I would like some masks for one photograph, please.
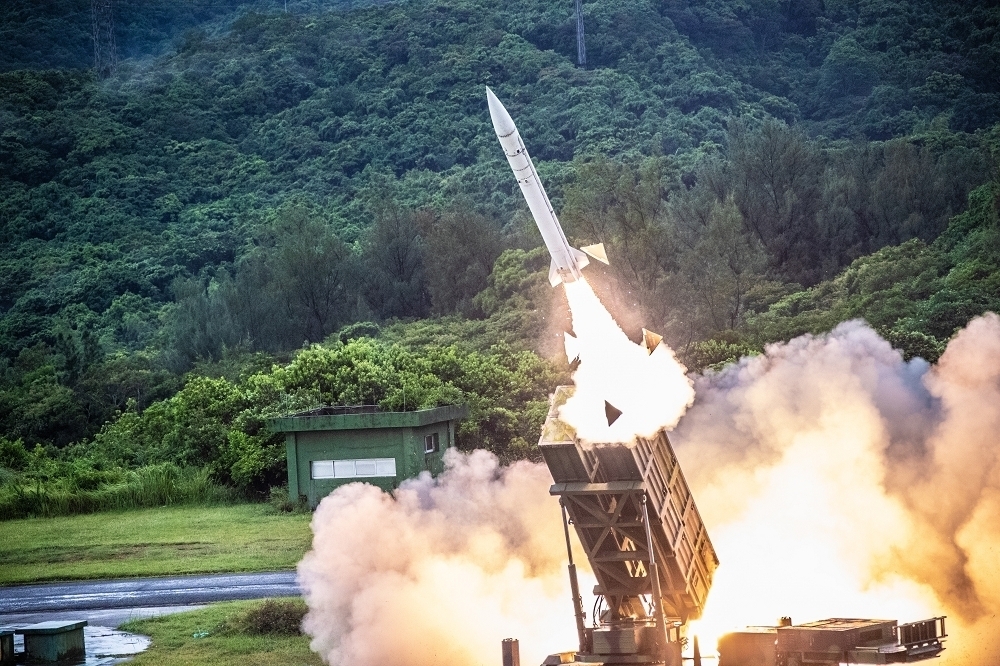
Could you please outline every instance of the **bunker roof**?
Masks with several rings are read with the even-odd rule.
[[[328,430],[355,430],[385,428],[407,428],[420,427],[435,423],[460,419],[468,416],[468,408],[464,405],[449,405],[422,410],[398,412],[392,411],[383,411],[378,405],[358,405],[354,406],[324,406],[267,420],[270,429],[275,432],[294,432]]]

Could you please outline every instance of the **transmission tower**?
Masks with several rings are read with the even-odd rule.
[[[584,27],[582,9],[582,0],[575,0],[577,27],[578,66],[586,67],[586,55],[585,42]]]
[[[94,50],[94,68],[99,78],[107,78],[115,74],[118,64],[113,11],[113,0],[91,0]]]

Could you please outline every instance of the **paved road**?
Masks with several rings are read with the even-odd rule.
[[[218,601],[255,599],[267,597],[296,596],[301,594],[292,571],[203,575],[162,578],[149,578],[40,584],[0,588],[0,626],[53,619],[84,619],[106,626],[116,626],[128,619],[179,611]]]

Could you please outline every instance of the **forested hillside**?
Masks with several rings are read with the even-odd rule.
[[[0,413],[0,431],[12,452],[44,443],[83,452],[102,427],[98,441],[148,440],[151,454],[130,459],[108,454],[99,466],[155,463],[211,466],[218,479],[258,487],[281,474],[272,441],[259,431],[262,416],[289,406],[274,396],[242,408],[253,414],[192,437],[214,452],[241,447],[259,476],[235,477],[231,464],[157,449],[154,420],[191,402],[206,375],[240,393],[253,376],[284,387],[270,367],[296,367],[304,343],[322,343],[334,355],[365,336],[386,354],[412,354],[439,370],[427,371],[474,402],[478,389],[435,366],[442,349],[498,367],[523,367],[522,351],[554,358],[565,312],[543,278],[548,261],[489,124],[484,88],[488,84],[511,110],[572,241],[606,243],[612,267],[592,277],[627,329],[659,329],[695,370],[804,331],[824,330],[844,318],[865,316],[906,353],[934,358],[950,335],[973,315],[997,306],[996,226],[1000,105],[1000,11],[990,2],[763,0],[584,2],[588,66],[577,66],[573,3],[459,0],[392,2],[206,2],[116,3],[120,70],[104,80],[90,71],[89,2],[52,0],[39,6],[5,5],[0,12]],[[516,433],[519,450],[532,425],[519,422],[513,402],[502,415],[478,411],[468,433]],[[523,406],[545,400],[546,381],[532,381]],[[511,442],[495,434],[481,441],[503,452]],[[5,467],[30,464],[13,452]]]
[[[378,4],[386,0],[231,0],[144,0],[140,2],[116,1],[111,4],[115,40],[120,61],[127,69],[138,59],[163,54],[175,48],[176,42],[186,31],[193,30],[216,34],[227,30],[232,21],[248,11],[274,12],[290,10],[297,12],[335,11]],[[23,3],[11,2],[0,4],[0,71],[24,69],[85,69],[92,66],[94,56],[92,3],[88,0],[47,0],[43,2]]]

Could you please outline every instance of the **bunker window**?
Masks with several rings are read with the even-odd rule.
[[[396,463],[395,458],[370,458],[372,459],[328,460],[317,460],[311,462],[311,479],[333,479],[379,477],[396,477]]]
[[[424,444],[425,454],[435,453],[439,451],[439,433],[433,433],[424,437]]]

